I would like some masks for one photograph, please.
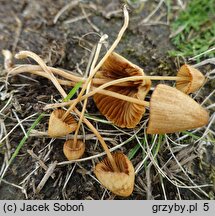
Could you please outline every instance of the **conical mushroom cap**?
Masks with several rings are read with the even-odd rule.
[[[72,139],[67,140],[64,144],[63,149],[64,154],[68,160],[75,160],[81,158],[84,153],[85,149],[85,145],[83,141],[81,140],[77,140],[76,146],[74,149],[73,146],[74,140]]]
[[[150,109],[149,122],[147,130],[147,134],[159,134],[172,133],[192,129],[200,127],[206,125],[208,122],[209,117],[208,112],[204,109],[195,101],[190,97],[182,92],[172,87],[163,84],[159,84],[155,89],[151,97],[150,104]]]
[[[71,114],[70,114],[66,117],[64,121],[62,121],[62,117],[66,111],[65,111],[61,109],[57,109],[52,112],[49,119],[48,134],[51,137],[57,137],[64,136],[76,130],[77,126],[77,123]]]
[[[205,78],[203,74],[198,70],[193,67],[186,64],[184,64],[179,70],[178,74],[176,75],[179,77],[187,78],[187,80],[181,80],[176,82],[176,88],[181,91],[187,94],[188,94],[192,93],[196,91],[204,84]]]
[[[114,193],[114,194],[125,197],[129,196],[132,192],[134,187],[134,181],[135,175],[133,166],[129,159],[123,154],[118,152],[113,154],[113,157],[120,172],[114,172],[108,159],[109,158],[106,158],[101,162],[96,165],[94,172],[96,176],[103,186],[105,187]]]
[[[142,117],[145,112],[145,106],[133,103],[109,96],[96,93],[93,98],[100,112],[110,121],[116,125],[123,128],[134,128],[138,124]],[[98,72],[96,73],[95,78],[107,79],[109,81],[131,76],[143,76],[144,74],[143,70],[137,66],[133,64],[118,54],[113,52],[107,59],[102,66]],[[125,83],[124,82],[125,86],[111,86],[105,89],[124,95],[138,99],[143,100],[145,99],[145,97],[149,90],[151,85],[151,80],[145,80],[143,81],[130,81]]]

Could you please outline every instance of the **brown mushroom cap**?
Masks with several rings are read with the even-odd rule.
[[[96,176],[103,186],[104,186],[115,194],[121,196],[125,197],[129,196],[132,192],[134,187],[134,181],[135,175],[133,166],[130,160],[124,154],[117,152],[119,153],[113,153],[113,157],[120,172],[114,172],[108,159],[109,158],[106,158],[101,162],[97,164],[94,171]]]
[[[70,114],[66,117],[64,121],[62,121],[62,117],[66,111],[65,111],[61,109],[57,109],[52,112],[49,119],[48,134],[51,137],[57,137],[64,136],[76,130],[77,126],[77,123],[71,114]]]
[[[185,64],[179,69],[179,71],[177,75],[179,77],[188,78],[188,80],[180,80],[176,82],[176,88],[181,91],[187,94],[188,94],[192,93],[196,91],[203,85],[205,81],[205,77],[204,76],[200,71],[189,65]]]
[[[206,125],[208,122],[209,117],[208,112],[204,109],[195,101],[190,97],[182,92],[172,87],[163,84],[159,84],[155,89],[151,97],[150,104],[149,125],[148,123],[147,134],[159,134],[172,133],[192,129],[200,127]]]
[[[105,117],[116,125],[123,128],[125,127],[130,128],[134,128],[138,124],[142,117],[145,112],[145,106],[133,103],[109,96],[97,93],[93,98],[99,110]],[[106,79],[109,81],[131,76],[143,76],[144,74],[143,70],[118,54],[113,52],[104,63],[98,72],[96,73],[95,78]],[[125,82],[129,85],[125,86],[111,86],[106,88],[107,90],[115,92],[131,97],[142,100],[144,100],[146,95],[150,88],[151,84],[151,80],[145,80],[141,81],[133,81]]]
[[[81,140],[77,140],[76,146],[74,149],[73,146],[74,140],[72,139],[67,140],[64,144],[63,149],[64,154],[68,160],[75,160],[81,158],[84,153],[85,149],[85,145],[83,141]]]

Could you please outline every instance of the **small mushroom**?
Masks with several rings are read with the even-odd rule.
[[[64,136],[76,130],[77,124],[77,123],[71,114],[67,115],[67,117],[63,120],[61,119],[63,115],[67,112],[61,109],[57,109],[52,112],[49,119],[48,134],[51,137],[57,137]]]
[[[197,128],[205,125],[208,123],[209,117],[208,112],[203,108],[194,100],[190,97],[177,89],[163,84],[156,85],[156,87],[151,97],[150,102],[150,107],[149,122],[147,130],[147,134],[160,134],[171,133]]]
[[[188,94],[192,93],[196,91],[203,85],[205,81],[205,77],[204,76],[200,71],[189,65],[185,64],[179,69],[177,76],[178,77],[186,78],[188,79],[181,80],[177,80],[176,83],[176,88],[181,91],[187,94]]]
[[[68,160],[75,160],[81,158],[84,153],[85,149],[85,145],[83,141],[79,140],[77,140],[75,147],[74,149],[74,140],[70,139],[68,140],[64,143],[63,150],[64,154]]]
[[[101,162],[97,164],[94,170],[94,172],[96,176],[103,186],[110,190],[111,191],[115,194],[121,196],[126,197],[130,195],[133,192],[135,175],[133,166],[130,160],[122,153],[118,152],[112,154],[116,164],[119,171],[117,172],[113,171],[113,169],[108,158],[107,157]]]
[[[134,128],[138,124],[142,117],[145,112],[145,106],[143,105],[132,103],[128,101],[122,100],[120,98],[112,97],[109,95],[105,95],[100,93],[96,93],[93,98],[99,110],[105,117],[116,125],[123,128]],[[115,52],[113,52],[107,59],[97,73],[96,73],[95,77],[103,80],[110,81],[122,78],[133,76],[144,76],[143,70]],[[144,80],[132,81],[125,82],[119,86],[110,86],[105,89],[114,92],[140,100],[144,100],[145,97],[149,90],[152,82],[148,79]]]

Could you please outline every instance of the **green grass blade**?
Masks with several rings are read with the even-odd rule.
[[[141,145],[137,144],[129,151],[128,156],[129,160],[130,160],[134,157],[138,150],[139,150],[140,146]]]
[[[156,157],[160,149],[161,144],[164,137],[164,135],[158,135],[158,142],[156,146],[155,147],[154,149],[153,147],[153,153],[154,159]]]
[[[81,81],[77,83],[76,84],[71,90],[67,96],[65,97],[63,101],[66,102],[71,99],[81,86],[82,85],[82,81]]]
[[[213,139],[203,138],[199,136],[195,135],[192,133],[188,131],[183,131],[182,134],[187,135],[188,135],[196,140],[201,139],[202,141],[209,142],[207,141],[214,143],[215,143],[215,140]]]
[[[39,122],[40,122],[44,115],[44,113],[41,113],[37,119],[36,119],[27,132],[27,135],[23,137],[19,144],[18,145],[15,151],[9,161],[8,165],[10,165],[17,155],[22,147],[24,145],[30,134],[32,129],[34,129]]]

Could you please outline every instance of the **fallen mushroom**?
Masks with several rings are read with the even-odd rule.
[[[52,112],[49,119],[48,131],[48,135],[51,137],[58,137],[66,135],[76,130],[77,127],[77,123],[71,114],[67,115],[67,117],[63,120],[61,119],[63,115],[67,112],[61,109],[57,109]]]
[[[75,160],[81,158],[84,153],[85,149],[85,143],[83,141],[79,140],[77,140],[75,147],[74,149],[74,140],[72,139],[70,139],[68,140],[64,143],[63,150],[64,154],[68,160]]]
[[[126,82],[127,85],[123,86],[110,86],[106,88],[106,91],[109,91],[110,95],[106,94],[98,93],[94,94],[93,98],[99,110],[105,117],[116,125],[120,127],[134,128],[139,122],[145,112],[145,106],[143,105],[132,103],[129,101],[123,100],[117,97],[113,97],[111,92],[116,93],[134,98],[143,101],[150,88],[152,82],[148,79],[145,80],[141,80],[133,81]],[[114,52],[105,60],[102,66],[96,74],[95,77],[100,79],[110,81],[122,78],[128,78],[128,81],[130,76],[144,76],[143,70],[118,54]]]
[[[197,102],[187,95],[177,89],[163,84],[156,85],[156,87],[151,97],[150,102],[150,107],[149,122],[147,130],[147,134],[158,134],[171,133],[197,128],[205,125],[208,123],[209,117],[208,112],[200,106]]]
[[[203,74],[198,70],[189,65],[186,64],[182,65],[177,74],[177,76],[135,76],[135,80],[131,75],[127,81],[144,80],[144,79],[157,80],[163,80],[176,81],[176,87],[180,90],[185,92],[186,94],[195,92],[197,90],[204,84],[205,78]],[[59,83],[63,85],[72,86],[74,86],[76,83],[81,81],[84,84],[86,80],[82,77],[75,75],[70,71],[66,71],[62,69],[50,67],[47,68],[53,73],[56,74],[65,78],[67,80],[58,79]],[[24,65],[16,65],[16,66],[9,69],[7,70],[9,71],[8,75],[15,75],[20,73],[27,72],[41,76],[50,79],[49,75],[45,73],[44,72],[42,68],[38,65],[31,65],[28,64]],[[92,81],[93,86],[96,86],[101,85],[108,82],[109,81],[111,81],[106,78],[105,79],[97,78],[93,78]],[[130,85],[126,83],[126,81],[120,82],[120,80],[119,79],[119,83],[115,83],[114,85],[121,86],[128,86]],[[5,60],[7,60],[6,58],[5,56]]]
[[[187,80],[177,80],[176,83],[176,88],[181,91],[187,94],[189,94],[196,91],[204,84],[205,80],[205,78],[201,72],[193,67],[189,65],[185,64],[179,69],[179,71],[177,75],[179,77],[186,77],[189,79]]]
[[[128,196],[132,193],[134,185],[134,179],[135,175],[133,166],[129,159],[123,154],[121,153],[114,153],[112,154],[107,146],[107,145],[102,137],[93,125],[85,118],[83,118],[84,123],[88,126],[88,127],[97,137],[99,141],[107,155],[107,157],[101,163],[97,164],[94,170],[95,174],[101,183],[103,185],[109,189],[109,190],[118,195],[123,196]],[[74,110],[80,117],[81,113],[75,108],[74,109]],[[107,182],[109,181],[110,183]]]
[[[151,80],[176,80],[176,87],[184,92],[188,94],[195,91],[202,86],[204,80],[204,76],[197,70],[188,65],[182,66],[178,73],[176,77],[156,76],[145,76],[143,70],[115,52],[113,52],[106,60],[95,76],[98,80],[100,79],[104,82],[111,83],[113,80],[115,85],[107,87],[104,91],[107,91],[103,93],[101,89],[99,93],[93,95],[94,100],[99,110],[105,117],[116,125],[120,127],[124,127],[131,128],[135,127],[139,122],[145,112],[145,104],[131,103],[131,101],[122,100],[122,98],[113,95],[117,93],[125,96],[125,95],[143,102],[144,99],[150,88],[151,84]],[[119,83],[120,82],[121,86],[117,86]],[[189,68],[185,71],[184,68]],[[120,81],[124,80],[124,82]]]
[[[115,161],[119,170],[119,172],[115,172],[112,167],[108,159],[108,158],[103,159],[100,163],[97,164],[94,170],[94,172],[99,181],[108,189],[114,193],[114,194],[125,197],[129,196],[133,191],[134,185],[134,181],[135,175],[133,166],[130,160],[123,154],[119,152],[112,154]]]

